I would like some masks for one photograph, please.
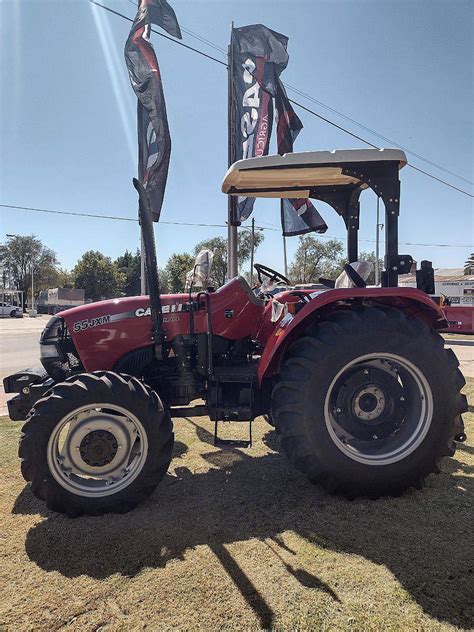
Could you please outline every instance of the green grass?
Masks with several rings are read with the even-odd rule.
[[[1,479],[0,582],[2,586],[0,630],[142,630],[199,630],[272,628],[276,630],[447,630],[472,628],[472,506],[474,451],[471,443],[461,445],[454,458],[443,460],[441,474],[430,477],[424,490],[411,490],[400,498],[348,501],[332,496],[309,484],[278,454],[274,433],[262,419],[255,424],[255,448],[222,452],[211,445],[213,424],[204,416],[175,419],[176,450],[170,473],[151,499],[129,514],[71,520],[49,512],[31,494],[21,478],[16,452],[21,425],[0,418]],[[474,379],[466,387],[471,406],[465,420],[472,437],[474,429]],[[230,425],[227,432],[240,432]]]

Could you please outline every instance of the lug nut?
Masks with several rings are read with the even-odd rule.
[[[342,411],[342,409],[340,408],[336,408],[336,413],[340,414]]]

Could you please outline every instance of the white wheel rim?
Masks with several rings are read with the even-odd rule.
[[[148,454],[148,443],[145,429],[137,417],[124,408],[111,404],[96,403],[76,409],[61,419],[55,427],[49,439],[47,449],[47,460],[49,469],[54,479],[66,490],[76,495],[92,498],[98,498],[113,495],[127,487],[135,480],[142,470]]]
[[[353,460],[366,465],[389,465],[405,458],[420,446],[429,431],[433,416],[433,398],[431,389],[422,371],[410,361],[398,355],[389,353],[371,353],[359,357],[346,364],[334,377],[327,391],[324,408],[325,423],[330,437],[340,451]],[[387,371],[397,374],[399,381],[403,377],[412,402],[413,408],[403,421],[402,430],[398,430],[392,435],[380,439],[375,435],[373,440],[366,441],[354,440],[351,444],[351,435],[338,423],[338,409],[334,407],[335,389],[349,371],[356,369],[357,365],[381,367],[383,363],[387,363]],[[360,397],[355,397],[355,409],[360,421],[367,423],[371,421],[370,415],[359,412]],[[379,408],[374,411],[381,415],[387,403],[385,395],[380,395]],[[377,387],[370,385],[362,392],[376,395],[380,392]]]

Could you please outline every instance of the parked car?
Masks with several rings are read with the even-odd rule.
[[[19,318],[23,317],[23,313],[20,307],[12,305],[11,303],[5,302],[0,302],[0,316],[3,317],[7,316],[10,317],[14,317]]]

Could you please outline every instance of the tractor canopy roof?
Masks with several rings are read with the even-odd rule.
[[[228,169],[222,185],[222,192],[232,195],[250,195],[254,197],[283,198],[308,197],[320,197],[314,194],[317,189],[361,189],[377,187],[374,183],[381,176],[391,174],[398,179],[398,170],[407,164],[406,154],[398,149],[352,149],[348,150],[319,151],[302,152],[245,159],[236,162]]]

